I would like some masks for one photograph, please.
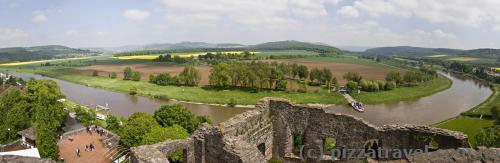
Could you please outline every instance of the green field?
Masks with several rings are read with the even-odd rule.
[[[483,128],[490,127],[494,125],[494,121],[492,120],[487,120],[476,118],[470,117],[460,116],[455,118],[454,118],[435,125],[433,126],[440,128],[447,129],[455,131],[459,131],[462,132],[468,136],[470,144],[475,147],[476,142],[475,137]]]
[[[382,68],[387,68],[398,69],[402,69],[399,67],[397,67],[389,65],[374,61],[369,59],[359,58],[355,56],[339,56],[337,57],[311,57],[303,58],[302,60],[312,61],[327,62],[337,63],[348,64],[354,64],[370,66]]]
[[[451,87],[452,81],[445,77],[441,76],[431,81],[422,83],[420,85],[413,87],[399,87],[395,89],[390,91],[368,92],[361,92],[361,94],[353,93],[352,94],[354,98],[364,103],[369,104],[375,104],[389,102],[394,102],[406,100],[411,100],[426,96],[428,96],[438,92],[442,91]]]

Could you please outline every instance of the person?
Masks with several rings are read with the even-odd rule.
[[[94,146],[91,142],[90,147],[90,151],[94,151]]]
[[[89,145],[85,145],[86,147],[85,146],[85,151],[88,152],[89,150]]]
[[[77,157],[80,157],[80,149],[78,148],[77,147],[76,152]]]

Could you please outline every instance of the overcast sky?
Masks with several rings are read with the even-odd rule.
[[[432,47],[465,48],[500,48],[500,0],[494,0],[293,0],[0,0],[0,47],[58,44],[76,47],[102,47],[187,41],[199,41],[215,43],[231,43],[254,44],[270,41],[291,40],[326,43],[332,45],[370,46],[368,47],[404,45]]]

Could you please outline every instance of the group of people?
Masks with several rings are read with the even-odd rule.
[[[88,134],[92,135],[92,131],[96,130],[94,131],[101,136],[103,136],[104,132],[104,129],[101,128],[97,126],[89,126],[85,128],[87,129],[86,130]]]

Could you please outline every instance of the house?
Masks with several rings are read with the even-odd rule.
[[[35,141],[36,139],[35,128],[34,126],[29,128],[18,132],[18,134],[22,136],[22,144],[28,148],[35,148],[36,144]]]

